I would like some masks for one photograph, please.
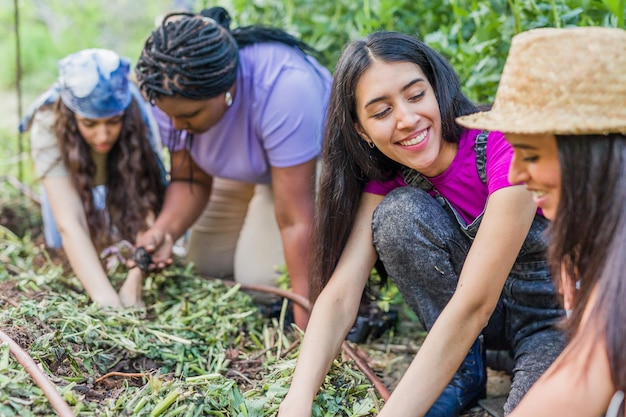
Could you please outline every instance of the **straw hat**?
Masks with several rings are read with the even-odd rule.
[[[457,122],[464,127],[522,134],[589,134],[626,133],[626,30],[600,27],[578,27],[563,29],[550,28],[534,29],[514,36],[491,111],[478,113],[457,118]]]

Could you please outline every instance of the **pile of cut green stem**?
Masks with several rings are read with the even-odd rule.
[[[293,327],[285,331],[282,320],[264,318],[249,295],[218,280],[203,279],[195,275],[190,266],[174,265],[162,273],[149,276],[144,283],[145,309],[105,310],[89,302],[74,275],[57,262],[53,262],[46,250],[33,244],[28,237],[20,238],[0,225],[0,328],[30,354],[78,416],[274,416],[289,387],[302,333]],[[381,402],[365,376],[351,363],[336,359],[313,406],[313,416],[366,416],[375,414]],[[0,344],[0,416],[52,416],[54,411],[41,390],[13,357],[6,344]],[[124,268],[118,265],[111,275],[114,285],[119,286],[125,275]]]

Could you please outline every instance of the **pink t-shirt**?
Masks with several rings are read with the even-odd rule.
[[[514,152],[501,132],[490,132],[487,140],[486,151],[486,171],[487,183],[482,183],[478,172],[474,147],[476,137],[481,132],[477,130],[465,130],[462,135],[457,153],[453,161],[446,171],[435,177],[427,178],[438,192],[447,199],[468,224],[477,218],[484,210],[488,197],[494,192],[500,189],[511,185],[508,180],[508,169]],[[402,176],[399,175],[393,179],[385,182],[371,181],[365,186],[364,191],[374,194],[385,195],[393,189],[403,186],[407,186]]]

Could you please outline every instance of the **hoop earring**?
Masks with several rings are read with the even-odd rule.
[[[367,143],[370,148],[373,149],[375,148],[375,145],[373,141],[368,141]]]
[[[225,102],[228,107],[230,107],[231,106],[233,101],[232,96],[229,90],[225,94]]]

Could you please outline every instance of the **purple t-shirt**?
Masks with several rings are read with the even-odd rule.
[[[486,170],[487,184],[481,181],[477,168],[474,146],[479,130],[465,130],[462,135],[457,154],[448,169],[438,176],[428,178],[438,192],[447,199],[468,224],[477,218],[484,210],[488,197],[494,192],[500,189],[511,185],[508,180],[508,170],[513,153],[512,149],[501,132],[490,132],[487,140],[486,151]],[[365,186],[364,191],[375,194],[384,195],[396,188],[407,185],[401,175],[385,182],[371,181]]]
[[[331,73],[310,56],[305,57],[295,49],[279,43],[259,43],[240,49],[240,64],[237,76],[237,89],[232,105],[218,123],[202,134],[196,134],[190,152],[197,165],[209,175],[252,183],[270,184],[271,180],[271,167],[288,167],[301,164],[314,158],[320,153],[324,119],[332,81]],[[164,144],[172,151],[183,149],[186,143],[186,132],[182,133],[181,141],[173,142],[171,133],[173,127],[167,115],[155,106],[153,112],[158,123]]]

